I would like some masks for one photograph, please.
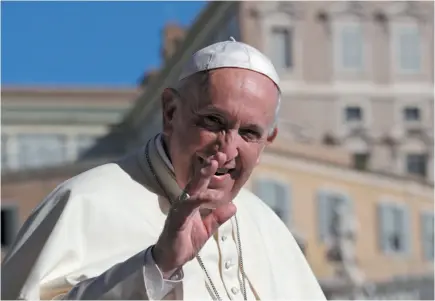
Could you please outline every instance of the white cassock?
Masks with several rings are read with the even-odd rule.
[[[144,148],[117,163],[106,164],[87,171],[59,185],[33,212],[21,229],[15,242],[2,263],[2,299],[73,299],[162,300],[211,300],[215,297],[209,289],[211,283],[196,259],[189,262],[169,280],[164,280],[149,251],[160,235],[170,206],[149,167]],[[296,241],[282,222],[264,203],[248,190],[242,189],[233,202],[237,207],[237,217],[241,240],[247,295],[248,300],[326,300],[323,293]],[[220,227],[216,235],[210,238],[200,252],[205,267],[221,298],[229,300],[243,300],[241,289],[241,275],[238,263],[238,249],[235,220],[233,218]],[[164,184],[167,195],[174,199],[182,192],[175,181],[172,167],[161,145],[161,139],[158,135],[148,143],[149,157],[158,181]]]

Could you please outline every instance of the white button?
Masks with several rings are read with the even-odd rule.
[[[225,268],[228,269],[232,266],[232,265],[231,261],[227,261],[226,263],[225,261]]]
[[[239,290],[237,287],[233,287],[231,290],[232,293],[234,294],[238,294]]]
[[[221,239],[222,241],[226,241],[227,237],[228,236],[222,236]]]

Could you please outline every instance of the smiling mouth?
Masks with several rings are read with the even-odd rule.
[[[222,176],[228,174],[232,174],[235,170],[235,168],[229,169],[223,168],[219,168],[215,174],[217,176]]]
[[[213,175],[218,176],[223,176],[227,174],[232,175],[234,175],[236,171],[236,168],[218,168],[215,174]],[[201,164],[204,164],[205,160],[201,157],[198,157],[199,160]]]

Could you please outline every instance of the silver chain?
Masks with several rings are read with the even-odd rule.
[[[241,274],[242,279],[241,286],[244,300],[247,300],[246,286],[245,279],[245,275],[243,263],[242,249],[241,245],[240,234],[238,223],[237,216],[235,216],[236,230],[237,239],[238,243],[239,255],[239,266]],[[171,200],[156,174],[150,160],[149,155],[149,145],[150,141],[148,141],[145,152],[146,159],[152,173],[158,184],[168,200],[172,204]],[[222,301],[222,299],[219,294],[210,276],[207,271],[203,262],[199,254],[197,253],[196,258],[201,267],[209,281],[212,287],[214,293],[217,300]]]

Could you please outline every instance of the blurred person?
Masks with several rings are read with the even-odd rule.
[[[279,78],[270,60],[254,48],[231,39],[204,48],[195,53],[186,64],[175,87],[165,89],[162,93],[163,130],[149,141],[137,152],[117,162],[99,166],[70,179],[60,185],[36,208],[20,230],[16,240],[2,264],[2,299],[135,299],[260,300],[275,299],[302,300],[325,300],[324,295],[297,243],[285,225],[264,202],[243,187],[257,164],[264,149],[277,135],[276,121],[280,102]]]

